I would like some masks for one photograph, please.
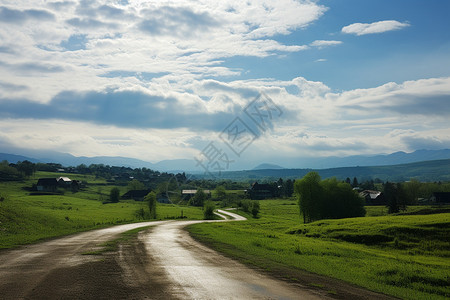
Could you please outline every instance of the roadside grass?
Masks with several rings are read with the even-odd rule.
[[[0,202],[0,248],[10,248],[35,242],[44,239],[66,235],[78,232],[120,224],[144,221],[136,212],[141,209],[148,210],[148,206],[146,202],[127,201],[104,204],[98,200],[96,189],[90,189],[90,179],[98,183],[103,181],[90,176],[67,174],[71,178],[77,178],[88,182],[87,188],[80,192],[74,193],[67,191],[61,195],[30,195],[30,192],[24,189],[32,186],[36,181],[35,177],[59,177],[61,173],[38,172],[33,178],[20,182],[0,182],[0,194],[6,195],[6,200]],[[168,204],[157,204],[158,219],[173,219],[182,217],[188,219],[203,219],[203,211],[199,208],[179,206]],[[107,186],[108,193],[113,186]]]
[[[261,202],[260,219],[250,219],[244,222],[216,223],[204,223],[190,226],[189,230],[193,236],[225,254],[238,259],[245,263],[270,271],[281,270],[303,270],[343,280],[376,291],[406,299],[448,299],[450,295],[450,213],[367,217],[335,220],[324,220],[302,225],[295,200],[266,200]],[[290,272],[289,279],[296,280]],[[383,208],[368,208],[378,210]],[[412,207],[413,211],[420,210]]]

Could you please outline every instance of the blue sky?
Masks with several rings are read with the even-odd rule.
[[[79,1],[0,1],[0,152],[12,149],[19,154],[24,149],[55,150],[79,156],[126,156],[153,162],[165,159],[204,157],[205,150],[212,141],[222,155],[228,155],[237,168],[261,162],[279,163],[287,167],[301,167],[298,157],[365,155],[422,149],[450,148],[449,114],[450,110],[450,3],[446,1],[376,0],[372,1],[342,0],[314,1],[292,0],[268,1]],[[259,127],[243,110],[260,94],[283,113],[271,119],[268,128]],[[237,117],[248,126],[251,143],[238,155],[223,138],[224,132]]]

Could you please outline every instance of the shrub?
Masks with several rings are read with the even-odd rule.
[[[214,211],[215,207],[215,204],[211,201],[206,201],[203,209],[204,213],[204,219],[206,220],[210,220],[215,219]]]
[[[118,203],[119,201],[120,194],[120,190],[116,187],[115,187],[111,189],[110,194],[110,202],[114,203]]]
[[[156,206],[157,202],[156,195],[154,192],[150,192],[144,197],[144,201],[147,201],[148,203],[150,213],[149,217],[151,218],[149,219],[156,219],[157,215],[156,210]]]
[[[260,206],[259,201],[252,201],[251,210],[251,211],[253,218],[256,218],[258,215],[260,208]]]

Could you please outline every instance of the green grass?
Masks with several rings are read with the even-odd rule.
[[[59,177],[61,173],[49,173],[39,172],[34,177],[23,182],[0,182],[0,194],[6,195],[6,200],[0,203],[0,248],[9,248],[31,243],[44,239],[65,235],[77,232],[120,224],[143,221],[136,215],[136,211],[141,208],[149,210],[145,202],[125,201],[117,203],[104,204],[98,199],[97,188],[93,187],[89,180],[93,180],[94,184],[103,183],[104,180],[82,175],[66,174],[71,178],[88,181],[87,188],[80,192],[74,193],[67,191],[62,195],[30,195],[29,191],[23,189],[37,182],[38,177]],[[182,215],[189,219],[203,219],[203,213],[201,208],[186,207],[173,205],[158,204],[158,219],[176,218]],[[113,186],[104,186],[105,198]]]
[[[362,286],[372,290],[407,299],[445,299],[450,297],[449,285],[450,265],[450,213],[423,215],[382,216],[335,220],[324,220],[302,225],[295,200],[270,200],[260,201],[261,207],[260,218],[242,222],[196,224],[188,228],[194,236],[226,254],[266,270],[276,270],[279,266],[293,270],[304,270],[336,278]],[[384,208],[368,208],[374,212],[379,213]]]

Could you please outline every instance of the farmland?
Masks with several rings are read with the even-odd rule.
[[[228,256],[234,257],[246,263],[293,281],[301,281],[300,269],[315,273],[347,281],[372,290],[407,299],[444,299],[449,296],[450,252],[450,214],[448,209],[441,209],[440,213],[421,215],[421,207],[411,207],[410,211],[416,213],[409,215],[384,215],[385,207],[367,207],[369,217],[334,220],[323,220],[307,224],[301,224],[298,208],[295,200],[266,200],[261,202],[260,218],[247,221],[215,224],[200,224],[189,227],[191,234],[196,238]],[[311,285],[318,285],[314,282],[307,282]]]

